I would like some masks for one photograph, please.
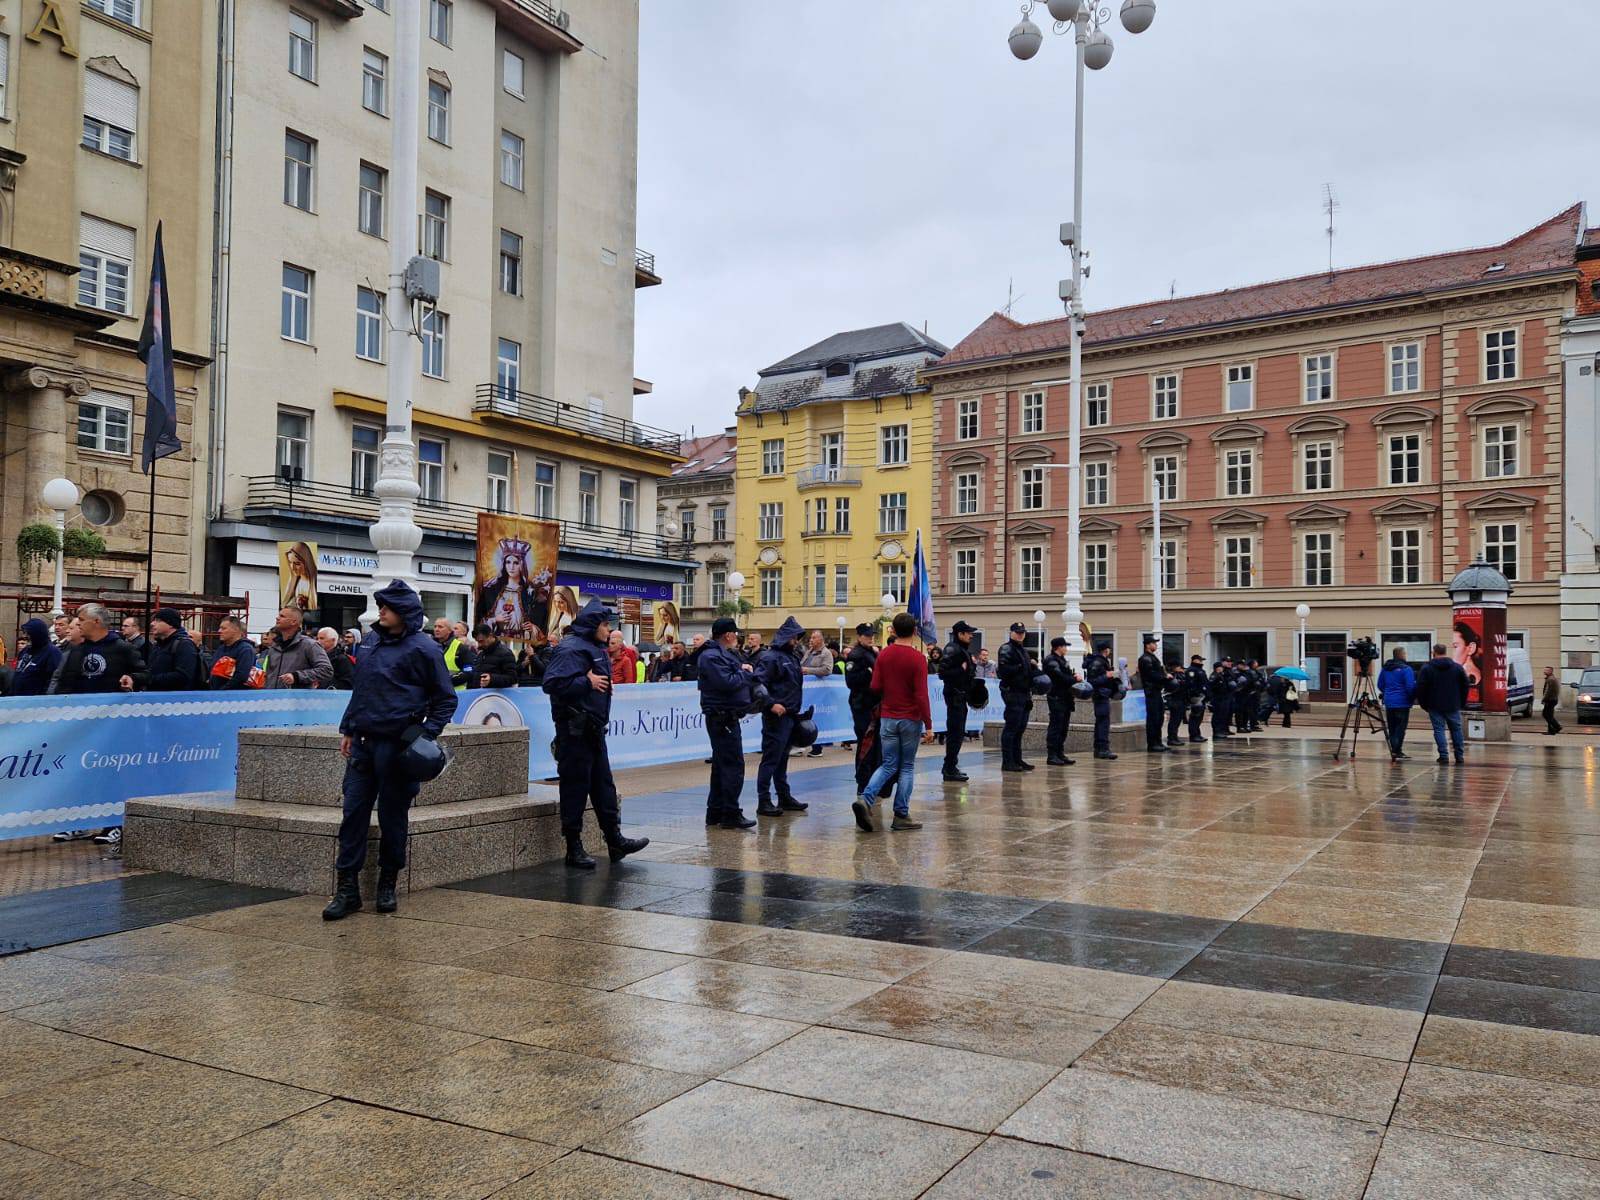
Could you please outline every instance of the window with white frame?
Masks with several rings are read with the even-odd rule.
[[[908,531],[907,492],[880,494],[879,515],[879,534],[902,534]]]
[[[826,604],[829,575],[827,565],[823,564],[815,564],[812,568],[812,602],[814,606],[820,607]]]
[[[1102,506],[1110,503],[1109,477],[1110,471],[1110,463],[1103,460],[1082,463],[1084,486],[1083,504],[1090,506]]]
[[[121,456],[129,455],[131,451],[131,401],[127,398],[98,391],[92,391],[78,401],[77,445],[80,449]]]
[[[880,594],[892,594],[897,604],[904,605],[907,601],[907,566],[903,563],[880,564]]]
[[[1247,588],[1253,585],[1253,537],[1249,535],[1225,536],[1223,548],[1223,585],[1228,588]]]
[[[1514,523],[1491,523],[1484,526],[1484,545],[1485,563],[1498,570],[1509,580],[1515,582],[1519,577],[1519,526]]]
[[[523,238],[519,235],[503,229],[500,231],[499,248],[499,286],[502,293],[514,296],[522,295]]]
[[[1104,426],[1109,424],[1109,383],[1105,382],[1086,384],[1084,391],[1084,425],[1091,427]]]
[[[783,538],[784,506],[782,502],[762,502],[758,508],[758,524],[757,539],[765,541],[779,540]]]
[[[448,315],[433,308],[426,309],[419,324],[422,374],[430,378],[445,379],[448,362]]]
[[[905,465],[909,460],[909,425],[898,424],[880,427],[880,465],[887,466]]]
[[[685,543],[695,542],[697,517],[695,508],[690,507],[678,509],[680,531],[679,538]]]
[[[521,346],[519,342],[500,337],[497,341],[496,376],[496,386],[500,396],[513,399],[520,389]]]
[[[419,502],[425,504],[442,504],[445,499],[445,444],[441,440],[422,438],[418,444],[418,466]]]
[[[719,607],[727,600],[727,569],[718,567],[709,570],[709,601],[713,608]]]
[[[130,25],[138,26],[139,10],[138,0],[84,0],[85,7]]]
[[[523,138],[507,130],[502,130],[500,136],[500,182],[517,190],[523,190],[525,142]]]
[[[83,213],[80,217],[80,240],[77,300],[79,305],[127,315],[131,313],[130,291],[136,231]]]
[[[351,491],[354,496],[369,497],[373,495],[380,464],[382,432],[375,427],[357,424],[352,427],[351,452]]]
[[[364,47],[362,58],[362,107],[378,115],[387,115],[388,57],[369,47]]]
[[[1484,352],[1485,370],[1484,377],[1487,382],[1514,380],[1518,372],[1518,331],[1514,328],[1488,331],[1484,335]]]
[[[429,190],[425,194],[425,200],[422,218],[422,255],[440,261],[447,261],[449,256],[449,231],[451,202],[448,196]]]
[[[1021,398],[1021,433],[1028,434],[1042,432],[1044,428],[1045,410],[1045,393],[1041,391],[1024,392]]]
[[[428,87],[427,118],[427,136],[439,144],[450,145],[450,110],[451,88],[436,80],[430,80]]]
[[[623,531],[632,532],[637,529],[637,510],[639,486],[637,480],[624,478],[619,481],[618,489],[619,505],[619,526]]]
[[[1043,565],[1044,547],[1037,545],[1019,547],[1018,553],[1018,591],[1026,593],[1034,593],[1043,591]]]
[[[453,30],[453,7],[452,0],[429,0],[429,35],[432,40],[447,47],[451,45]]]
[[[1166,590],[1175,590],[1178,585],[1178,541],[1174,539],[1163,539],[1158,545],[1157,562],[1162,588]]]
[[[728,509],[727,505],[712,505],[710,509],[710,540],[714,542],[720,542],[728,540],[728,529],[727,525]]]
[[[1332,400],[1334,396],[1334,356],[1330,353],[1319,353],[1306,356],[1304,360],[1304,399],[1306,403],[1316,403]]]
[[[519,99],[525,99],[525,60],[519,55],[506,48],[502,55],[502,87],[505,92]]]
[[[359,169],[358,200],[358,231],[381,239],[385,232],[385,208],[387,181],[387,172],[382,168],[363,162]]]
[[[1421,390],[1421,342],[1412,341],[1391,344],[1388,349],[1389,371],[1389,393],[1396,394],[1415,392]]]
[[[1303,491],[1330,490],[1334,489],[1334,443],[1330,441],[1315,441],[1302,443],[1302,471]]]
[[[7,93],[9,81],[9,60],[10,40],[9,35],[0,32],[0,119],[4,119],[8,111]]]
[[[822,469],[821,474],[830,482],[838,480],[844,464],[842,432],[829,432],[821,435],[819,442],[819,453],[818,466]]]
[[[954,551],[953,560],[954,589],[956,594],[971,595],[977,593],[977,550],[973,548],[961,548]]]
[[[578,477],[579,511],[579,521],[582,526],[588,528],[597,526],[598,520],[600,477],[598,472],[580,469]]]
[[[834,528],[837,533],[851,533],[851,501],[849,497],[835,497]]]
[[[1174,373],[1154,375],[1152,383],[1153,397],[1153,416],[1156,420],[1177,418],[1179,410],[1179,376]]]
[[[829,503],[826,497],[818,497],[813,502],[812,507],[813,515],[812,530],[817,533],[826,533],[828,528]]]
[[[310,344],[311,312],[314,272],[286,263],[282,265],[280,319],[280,335],[283,339]]]
[[[834,574],[834,593],[833,602],[835,606],[844,606],[849,604],[849,566],[845,564],[836,564]]]
[[[782,602],[782,568],[762,568],[759,572],[759,601],[762,607],[779,607]]]
[[[1303,582],[1305,586],[1312,587],[1332,586],[1334,581],[1333,536],[1332,532],[1310,532],[1303,535]]]
[[[84,73],[84,113],[82,143],[87,148],[130,161],[135,158],[135,146],[138,117],[139,91],[135,86],[94,69],[86,69]]]
[[[963,398],[957,404],[957,431],[956,435],[959,440],[971,440],[979,437],[979,402],[977,398]]]
[[[1173,501],[1177,499],[1179,471],[1178,456],[1174,454],[1153,455],[1151,459],[1152,494],[1164,501]]]
[[[299,480],[308,477],[310,472],[309,459],[311,416],[307,413],[279,408],[276,423],[276,467],[279,476]]]
[[[1254,408],[1254,369],[1252,364],[1235,364],[1225,368],[1225,409],[1229,412],[1247,411]]]
[[[979,492],[979,474],[975,472],[963,472],[957,474],[955,478],[954,497],[955,501],[954,508],[957,515],[970,515],[978,512]]]
[[[533,465],[532,492],[533,516],[544,519],[554,519],[557,515],[558,491],[558,469],[555,463],[536,460]]]
[[[375,290],[358,286],[356,298],[356,327],[355,352],[358,358],[379,362],[383,360],[384,327],[383,316],[383,299]]]
[[[1391,434],[1387,439],[1386,457],[1387,461],[1387,482],[1390,487],[1421,483],[1421,435],[1417,433]]]
[[[785,441],[781,439],[763,439],[761,446],[761,472],[763,476],[774,476],[783,474],[785,467]]]
[[[283,203],[307,212],[312,211],[314,196],[315,141],[292,131],[285,130],[284,146]]]
[[[512,481],[512,456],[508,453],[490,450],[486,455],[486,508],[491,512],[506,513],[512,511],[511,485]]]
[[[1082,586],[1084,591],[1105,591],[1109,589],[1109,544],[1101,542],[1092,542],[1083,544],[1083,581]]]
[[[1518,457],[1519,427],[1513,424],[1484,425],[1482,433],[1485,478],[1504,478],[1518,475]]]
[[[1019,470],[1019,508],[1023,510],[1036,510],[1044,508],[1044,486],[1045,470],[1043,466],[1027,466]]]
[[[297,11],[290,10],[288,20],[288,68],[291,73],[303,79],[315,82],[316,76],[317,22]]]
[[[1388,560],[1387,581],[1391,584],[1415,584],[1421,582],[1421,531],[1416,528],[1389,529],[1387,538]]]
[[[1224,494],[1229,497],[1253,496],[1254,464],[1254,450],[1249,448],[1226,450],[1224,457]]]

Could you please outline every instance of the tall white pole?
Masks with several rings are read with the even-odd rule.
[[[1068,557],[1063,616],[1069,653],[1078,658],[1088,652],[1080,631],[1083,622],[1079,533],[1081,496],[1080,479],[1080,449],[1082,414],[1081,350],[1084,310],[1082,291],[1083,196],[1083,147],[1085,56],[1091,5],[1086,5],[1077,15],[1075,23],[1075,85],[1073,213],[1074,240],[1070,248],[1072,267],[1072,294],[1067,308],[1070,319],[1070,363],[1068,475],[1069,493]]]
[[[418,161],[420,148],[421,46],[422,0],[393,0],[395,89],[391,128],[391,182],[389,229],[391,255],[386,308],[389,333],[387,376],[386,430],[380,451],[379,473],[374,490],[379,502],[379,516],[369,533],[378,558],[374,587],[382,587],[395,578],[421,591],[413,560],[424,534],[415,521],[415,506],[420,490],[416,477],[416,453],[413,441],[413,399],[417,367],[417,342],[412,330],[411,307],[403,289],[406,266],[418,249]],[[376,601],[371,599],[360,620],[368,628],[376,619]]]
[[[52,619],[64,615],[63,599],[64,583],[64,567],[65,551],[64,542],[66,510],[56,510],[56,527],[58,547],[55,556]]]
[[[1160,476],[1155,470],[1155,459],[1152,455],[1151,483],[1153,516],[1152,571],[1153,623],[1152,632],[1157,640],[1159,654],[1164,658],[1163,621],[1162,602],[1163,598],[1162,583],[1163,563],[1161,513],[1162,486]]]

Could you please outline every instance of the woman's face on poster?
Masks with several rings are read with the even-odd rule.
[[[510,581],[518,581],[524,576],[524,564],[522,559],[519,555],[509,554],[504,559],[504,571]]]
[[[291,549],[286,552],[286,560],[291,571],[294,575],[302,578],[307,576],[308,572],[307,564],[296,549]]]

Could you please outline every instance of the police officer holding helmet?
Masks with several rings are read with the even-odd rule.
[[[585,803],[592,804],[613,864],[648,845],[648,838],[627,838],[621,834],[619,801],[609,762],[607,744],[612,688],[611,665],[607,650],[612,614],[600,601],[591,599],[570,625],[567,635],[557,644],[546,667],[541,686],[550,699],[558,768],[561,829],[567,846],[565,865],[580,870],[594,870],[595,860],[586,852],[581,839]]]
[[[1111,664],[1111,643],[1103,643],[1084,659],[1084,676],[1091,689],[1094,718],[1093,746],[1095,759],[1113,760],[1119,757],[1110,749],[1110,704],[1119,687],[1120,681]]]
[[[951,636],[941,655],[937,676],[943,685],[946,716],[945,751],[942,772],[943,780],[953,782],[966,782],[969,777],[959,769],[959,754],[964,740],[970,695],[976,678],[976,664],[970,647],[977,629],[964,621],[959,621],[951,628]]]
[[[1047,695],[1049,718],[1046,741],[1049,765],[1075,765],[1075,760],[1068,757],[1065,752],[1070,720],[1075,706],[1073,690],[1079,681],[1065,654],[1067,639],[1058,636],[1052,639],[1050,653],[1044,657],[1043,669],[1050,681],[1050,689]]]
[[[1202,724],[1205,712],[1208,689],[1208,677],[1204,667],[1203,655],[1193,654],[1189,665],[1183,672],[1188,710],[1188,741],[1192,744],[1201,744],[1208,740],[1202,733]]]
[[[440,646],[422,631],[424,616],[419,595],[402,581],[396,580],[374,594],[379,616],[372,632],[359,648],[351,695],[341,722],[342,752],[348,761],[343,783],[343,814],[338,839],[336,895],[322,913],[324,920],[338,920],[362,908],[359,877],[367,855],[371,815],[376,804],[380,830],[379,875],[375,901],[380,914],[397,910],[397,875],[406,863],[409,808],[424,782],[441,774],[447,760],[435,741],[456,710],[457,699]]]
[[[706,812],[706,825],[730,829],[752,829],[758,822],[744,816],[739,805],[746,771],[740,722],[755,704],[754,669],[739,650],[739,634],[735,620],[725,617],[713,621],[711,639],[698,654],[697,684],[711,748],[711,773]]]

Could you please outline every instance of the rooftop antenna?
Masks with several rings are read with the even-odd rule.
[[[1334,275],[1334,260],[1335,214],[1342,206],[1335,196],[1331,183],[1325,183],[1323,208],[1327,216],[1328,224],[1326,230],[1328,241],[1328,274],[1330,281]]]
[[[1176,291],[1176,281],[1175,278],[1171,281],[1169,288],[1169,299],[1175,299]]]
[[[1013,308],[1015,304],[1025,297],[1025,293],[1020,295],[1014,293],[1014,278],[1008,278],[1008,297],[1007,302],[1003,310],[1004,315],[1010,318],[1013,314]]]

